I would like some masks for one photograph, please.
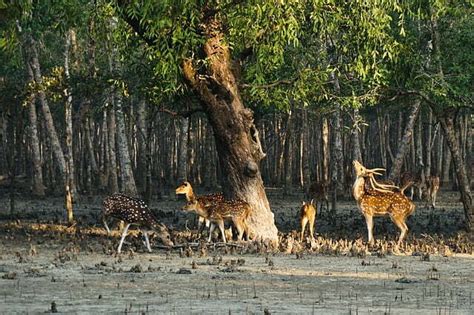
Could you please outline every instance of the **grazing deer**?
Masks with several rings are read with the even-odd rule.
[[[303,240],[304,236],[305,226],[306,228],[307,223],[309,223],[309,229],[311,238],[313,239],[314,235],[314,223],[316,215],[316,209],[313,203],[312,199],[311,202],[307,203],[303,201],[300,211],[300,215],[301,235],[301,240]]]
[[[107,223],[107,218],[111,217],[125,222],[125,226],[122,232],[121,239],[117,251],[120,254],[123,243],[127,235],[129,227],[132,225],[137,225],[144,237],[145,244],[149,252],[151,252],[151,248],[148,236],[148,231],[153,231],[157,232],[157,235],[166,246],[173,246],[173,242],[170,240],[170,236],[166,226],[158,222],[144,201],[121,194],[115,194],[104,199],[102,213],[102,220],[109,235],[111,233]]]
[[[225,200],[222,193],[210,194],[201,196],[197,196],[194,192],[192,187],[190,183],[186,181],[184,181],[176,188],[175,193],[178,194],[184,194],[188,203],[196,200],[205,206],[212,203],[221,201]],[[200,233],[204,226],[209,227],[209,221],[202,216],[198,215],[198,234]]]
[[[378,216],[389,215],[391,219],[397,226],[402,231],[398,240],[398,245],[402,242],[408,230],[408,228],[405,222],[407,217],[413,213],[415,209],[414,203],[407,198],[404,194],[395,190],[396,186],[383,184],[378,183],[375,179],[374,175],[382,175],[376,171],[384,171],[384,169],[377,168],[373,169],[368,169],[354,159],[353,166],[357,176],[353,186],[353,194],[358,206],[365,218],[368,231],[368,242],[373,245],[373,217]],[[365,184],[368,181],[373,189],[367,190]]]
[[[424,183],[422,173],[421,171],[420,171],[415,174],[416,173],[406,172],[402,173],[400,180],[401,191],[403,192],[408,188],[410,188],[410,199],[414,201],[415,193],[415,187],[418,193],[418,197],[421,201],[423,195],[422,194],[423,187]]]
[[[243,234],[246,233],[246,240],[249,240],[249,233],[246,221],[251,210],[250,204],[240,200],[227,200],[210,203],[205,205],[197,199],[194,199],[186,204],[182,209],[186,211],[192,211],[196,213],[200,216],[210,221],[210,230],[208,242],[210,242],[214,230],[216,225],[218,226],[222,236],[223,242],[226,243],[226,240],[224,226],[225,221],[232,221],[238,232],[238,240],[242,240]]]
[[[426,179],[426,201],[430,203],[432,208],[434,209],[436,204],[436,200],[438,189],[439,191],[440,184],[440,180],[439,176],[428,176]]]
[[[320,203],[320,214],[322,213],[323,205],[323,201],[328,211],[329,207],[329,201],[328,196],[329,186],[329,182],[327,181],[322,181],[320,182],[314,182],[310,185],[306,194],[306,197],[311,200],[315,200],[316,204]]]

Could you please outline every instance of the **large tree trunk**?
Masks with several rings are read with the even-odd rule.
[[[265,191],[259,168],[260,161],[266,156],[262,150],[257,129],[254,124],[252,111],[244,107],[232,69],[230,61],[230,52],[221,32],[219,21],[214,17],[210,17],[204,28],[207,39],[204,45],[204,52],[207,58],[207,76],[199,76],[191,59],[183,62],[183,72],[190,85],[200,98],[213,130],[222,173],[221,179],[223,184],[224,193],[227,198],[241,198],[248,202],[253,210],[247,222],[252,238],[267,239],[277,244],[278,240],[277,230]]]
[[[389,177],[390,180],[396,181],[400,176],[401,170],[405,155],[408,149],[411,142],[415,123],[417,117],[420,109],[421,103],[419,100],[415,100],[415,102],[412,107],[405,129],[404,134],[402,139],[399,143],[398,149]]]
[[[472,197],[470,189],[469,181],[466,170],[466,165],[463,160],[459,144],[454,125],[454,121],[455,109],[449,109],[437,114],[437,117],[440,122],[446,138],[447,143],[449,147],[453,161],[459,188],[461,195],[461,199],[464,207],[465,219],[466,220],[465,224],[468,231],[472,231],[472,227],[474,215],[474,210]]]

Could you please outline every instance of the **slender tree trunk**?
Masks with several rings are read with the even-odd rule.
[[[37,95],[41,105],[43,116],[44,117],[53,152],[54,157],[57,163],[58,168],[61,176],[62,181],[64,181],[66,177],[66,162],[64,156],[57,133],[47,100],[44,92],[40,90]],[[38,53],[35,40],[30,36],[29,40],[30,50],[31,55],[30,58],[31,66],[34,75],[35,81],[38,85],[42,85],[43,83],[39,61],[38,57]]]
[[[324,182],[328,182],[329,180],[329,161],[330,157],[329,146],[329,126],[327,118],[323,117],[322,120],[322,129],[321,133],[322,143],[322,178]]]
[[[412,139],[413,132],[416,119],[420,110],[421,103],[419,100],[415,100],[415,102],[412,107],[405,129],[403,137],[399,144],[395,160],[392,167],[389,177],[393,181],[397,180],[400,176],[401,171],[404,158],[407,151],[410,143]]]
[[[119,91],[115,98],[114,106],[116,119],[116,130],[118,154],[120,165],[121,175],[122,191],[126,194],[133,196],[137,196],[138,194],[134,178],[126,134],[125,125],[124,115],[122,105],[122,98]]]
[[[292,151],[293,139],[293,116],[290,112],[286,127],[285,140],[284,153],[283,158],[284,156],[284,181],[285,193],[290,192],[292,184],[292,173],[293,157],[294,155]]]
[[[45,193],[43,179],[41,158],[40,147],[40,143],[38,135],[38,125],[35,100],[36,102],[36,98],[34,95],[29,102],[28,107],[29,128],[29,132],[31,152],[31,158],[33,171],[32,184],[32,189],[33,195],[44,197]],[[33,70],[28,62],[26,64],[28,72],[28,78],[30,82],[34,80]]]
[[[353,126],[351,131],[352,137],[352,156],[353,160],[356,160],[363,164],[363,163],[360,144],[360,136],[359,138],[360,130],[360,123],[362,122],[362,118],[359,113],[359,111],[357,108],[353,110]]]
[[[432,113],[431,109],[428,108],[429,112],[428,117],[428,125],[426,129],[426,141],[425,166],[425,175],[427,179],[431,175],[432,155],[432,149],[434,142],[432,142]]]
[[[335,212],[337,207],[337,197],[339,193],[343,191],[343,168],[344,170],[343,161],[343,146],[341,133],[340,112],[340,108],[338,104],[332,116],[332,126],[331,130],[332,136],[332,149],[330,153],[332,157],[331,170],[332,201],[332,211]]]
[[[66,201],[66,205],[67,221],[72,224],[73,220],[73,201],[78,197],[75,180],[75,173],[72,138],[73,138],[72,117],[72,95],[69,87],[66,87],[63,92],[65,99],[65,132],[66,152],[65,156],[66,164],[66,177],[65,181]],[[66,35],[64,58],[65,77],[68,85],[70,78],[69,64],[70,56],[69,52],[71,45],[71,38],[73,35],[73,31],[69,30]]]
[[[146,191],[146,170],[147,140],[148,142],[147,133],[147,129],[146,125],[147,119],[146,120],[147,112],[147,104],[145,100],[140,100],[138,104],[137,117],[138,150],[137,169],[137,183],[142,194]]]
[[[216,146],[223,175],[221,178],[225,195],[230,198],[240,198],[247,201],[251,206],[253,210],[247,221],[251,236],[260,239],[269,239],[274,243],[278,243],[277,229],[274,222],[274,217],[266,196],[259,168],[260,161],[265,157],[261,145],[258,132],[254,124],[252,111],[244,107],[232,69],[229,48],[225,42],[220,23],[213,14],[210,14],[203,30],[207,38],[204,47],[204,52],[207,57],[207,76],[198,75],[191,60],[186,60],[183,64],[183,72],[187,80],[202,102],[210,123],[213,128]]]
[[[450,146],[447,142],[447,138],[445,135],[445,145],[444,149],[443,166],[443,171],[441,181],[442,181],[442,185],[446,187],[449,185],[450,181],[451,162],[452,158],[451,151],[447,149],[446,150],[446,145]]]
[[[116,150],[116,142],[115,138],[116,130],[116,125],[115,116],[113,108],[110,108],[107,113],[107,120],[108,142],[108,169],[109,185],[109,189],[110,193],[115,193],[119,191],[117,173]]]
[[[303,110],[303,119],[302,142],[301,147],[302,151],[303,149],[302,156],[303,187],[305,191],[308,189],[311,184],[310,156],[311,149],[310,148],[310,128],[308,118],[308,111],[305,107]]]
[[[187,180],[187,171],[188,167],[187,164],[188,158],[187,154],[188,150],[188,140],[189,118],[182,118],[181,120],[179,145],[178,166],[178,182],[181,182]]]
[[[472,232],[474,212],[473,202],[466,170],[466,165],[463,161],[457,135],[455,130],[454,121],[455,110],[450,109],[442,112],[442,114],[437,117],[440,122],[446,137],[446,140],[452,155],[455,170],[462,201],[464,208],[466,229]]]
[[[99,180],[99,173],[100,175],[99,169],[94,151],[94,146],[92,138],[91,129],[91,123],[90,118],[86,116],[84,119],[84,132],[85,148],[87,151],[87,155],[88,163],[91,168],[92,183],[94,187],[97,187]],[[88,104],[84,106],[89,106]]]

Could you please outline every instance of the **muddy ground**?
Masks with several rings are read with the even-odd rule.
[[[84,197],[75,204],[77,224],[71,227],[63,225],[62,198],[38,200],[22,195],[17,196],[13,215],[6,194],[0,195],[0,314],[56,312],[62,313],[203,314],[367,314],[472,314],[474,310],[474,260],[472,240],[462,232],[463,211],[455,192],[442,191],[436,210],[425,208],[424,203],[418,202],[416,212],[408,221],[410,232],[406,243],[399,248],[393,247],[398,232],[387,218],[375,219],[376,246],[369,248],[365,247],[366,233],[363,221],[352,200],[342,201],[336,214],[324,213],[317,218],[315,241],[301,243],[295,239],[296,220],[301,196],[297,194],[285,196],[278,190],[269,190],[269,198],[281,236],[280,248],[272,249],[261,243],[240,243],[211,245],[198,241],[192,234],[195,224],[193,216],[179,211],[184,202],[171,197],[152,202],[151,207],[171,229],[174,241],[183,247],[163,250],[155,241],[153,254],[146,253],[139,236],[129,236],[121,257],[115,254],[119,236],[108,237],[97,221],[103,196]]]

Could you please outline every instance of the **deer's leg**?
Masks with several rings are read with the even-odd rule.
[[[406,224],[402,218],[391,217],[392,220],[397,226],[400,230],[400,235],[397,244],[400,245],[405,237],[408,230],[408,228]]]
[[[129,228],[131,224],[130,223],[126,225],[123,230],[122,233],[121,239],[118,247],[117,252],[119,254],[121,253],[121,249],[125,238],[126,238],[128,231]]]
[[[225,221],[221,220],[218,222],[218,226],[222,236],[223,242],[226,243],[225,231],[224,222]]]
[[[302,242],[304,238],[304,233],[306,225],[308,221],[307,217],[305,215],[302,219],[301,217],[301,232],[300,237]]]
[[[148,235],[148,231],[144,230],[141,230],[141,232],[143,235],[145,241],[145,245],[147,248],[148,252],[149,252],[153,251],[151,249],[149,238]]]
[[[311,239],[314,239],[314,227],[315,217],[313,216],[309,222],[310,233]]]
[[[365,215],[366,222],[368,233],[368,242],[369,244],[373,244],[374,243],[373,234],[373,216],[371,215]]]
[[[104,226],[105,227],[107,231],[107,235],[110,235],[111,233],[111,231],[108,225],[107,221],[105,217],[102,218],[102,219]]]
[[[215,224],[212,222],[211,221],[210,226],[209,233],[208,242],[211,242],[212,236],[212,234],[215,228]]]
[[[209,227],[209,221],[203,217],[202,216],[198,216],[198,228],[197,235],[195,235],[199,238],[202,234],[203,229],[204,231],[204,227]]]
[[[436,203],[437,192],[436,189],[433,189],[431,193],[431,201],[432,207],[434,210]]]
[[[243,220],[235,218],[233,221],[234,224],[237,230],[238,234],[238,241],[241,241],[243,237],[244,231],[244,224]]]

